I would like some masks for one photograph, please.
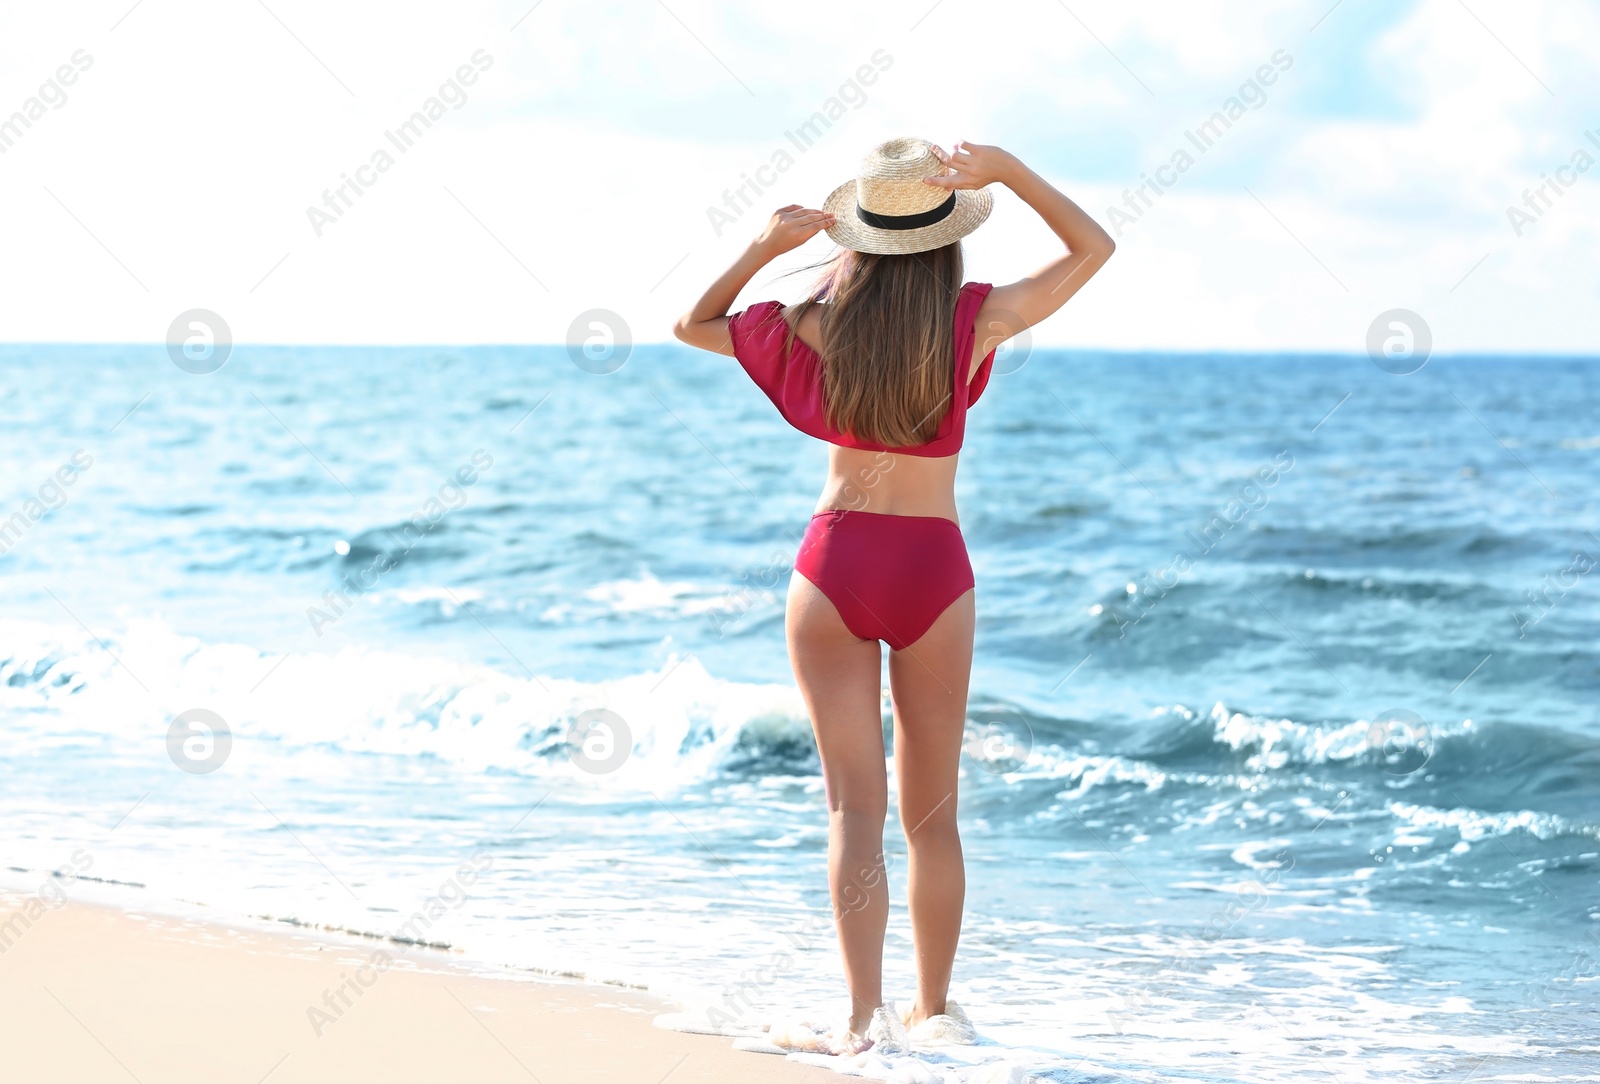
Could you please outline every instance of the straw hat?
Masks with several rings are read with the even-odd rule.
[[[924,183],[925,178],[943,174],[945,169],[927,140],[900,137],[880,144],[864,158],[859,177],[836,188],[826,199],[822,209],[835,215],[835,225],[825,232],[837,244],[856,251],[884,254],[904,254],[930,250],[952,243],[977,228],[990,214],[993,196],[985,189],[950,190]]]

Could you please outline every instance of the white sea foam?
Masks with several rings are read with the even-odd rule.
[[[637,578],[606,581],[582,592],[583,597],[603,605],[613,613],[622,614],[650,613],[693,616],[736,609],[736,593],[726,585],[713,585],[684,581],[662,581],[645,569]],[[766,591],[765,596],[769,601],[777,597]]]
[[[1455,830],[1464,844],[1521,831],[1543,840],[1565,835],[1587,835],[1600,839],[1600,826],[1577,823],[1560,815],[1529,810],[1486,812],[1463,808],[1442,809],[1416,804],[1396,801],[1389,803],[1388,810],[1406,824],[1419,828]],[[1433,837],[1411,838],[1403,831],[1396,835],[1395,845],[1431,842]]]
[[[363,648],[272,656],[240,644],[208,644],[147,619],[99,642],[79,629],[0,620],[0,703],[18,715],[12,736],[44,746],[77,731],[126,737],[150,733],[153,715],[169,717],[198,706],[220,714],[234,734],[300,745],[329,745],[345,751],[431,756],[473,768],[571,776],[569,736],[574,719],[587,710],[603,708],[621,717],[631,736],[631,756],[604,778],[608,788],[669,787],[712,777],[741,740],[804,742],[810,734],[803,703],[792,685],[733,682],[715,678],[695,656],[670,655],[655,669],[603,682],[583,682],[551,675],[517,674],[411,654]]]

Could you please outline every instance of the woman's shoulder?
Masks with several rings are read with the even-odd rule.
[[[970,281],[963,284],[959,291],[955,307],[956,322],[958,333],[962,331],[964,325],[969,325],[976,322],[978,313],[993,288],[992,284],[984,282]]]
[[[819,311],[832,305],[831,301],[824,299],[811,299],[780,306],[786,315],[803,309]]]
[[[829,303],[825,301],[816,301],[809,304],[799,303],[783,307],[783,317],[795,330],[796,337],[811,353],[820,355],[820,345],[822,338],[821,325],[824,309]]]
[[[781,322],[793,324],[798,313],[804,318],[806,306],[801,303],[787,304],[777,300],[768,300],[750,304],[733,317],[751,326]],[[814,303],[810,307],[813,311],[823,303]],[[819,317],[819,312],[812,319]]]
[[[814,355],[819,354],[821,312],[818,305],[786,304],[775,299],[752,304],[730,318],[729,330],[736,354],[771,356],[774,360],[787,361],[794,344]],[[796,341],[792,342],[790,337],[791,327]]]
[[[733,315],[732,318],[748,324],[755,325],[769,322],[775,316],[782,318],[785,307],[782,302],[774,300],[766,300],[752,303]]]

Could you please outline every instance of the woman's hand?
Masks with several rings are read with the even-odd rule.
[[[694,346],[731,356],[735,352],[730,336],[728,311],[739,293],[762,267],[779,255],[797,247],[834,223],[834,215],[822,211],[791,205],[777,209],[760,233],[727,271],[714,282],[691,310],[677,321],[673,331],[680,340]]]
[[[953,152],[948,153],[935,144],[932,149],[937,158],[946,166],[947,172],[942,175],[926,178],[926,183],[949,189],[979,189],[995,182],[1007,182],[1019,164],[1016,157],[998,147],[959,141],[953,145]]]
[[[823,230],[833,226],[836,218],[831,214],[820,210],[804,208],[799,205],[789,205],[776,210],[760,235],[753,241],[753,246],[770,258],[798,247]]]

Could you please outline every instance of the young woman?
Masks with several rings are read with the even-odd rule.
[[[840,185],[819,210],[790,205],[776,211],[760,235],[675,326],[679,340],[735,357],[793,426],[830,443],[828,479],[799,548],[787,596],[786,629],[791,663],[815,731],[829,810],[829,881],[852,1008],[848,1023],[812,1045],[837,1053],[904,1047],[909,1040],[972,1042],[972,1025],[947,995],[961,923],[965,886],[956,797],[975,625],[973,577],[952,494],[967,409],[984,391],[997,346],[1058,310],[1111,257],[1115,243],[1085,212],[1010,154],[998,147],[958,142],[949,153],[922,140],[897,138],[874,149],[856,180]],[[909,847],[909,901],[918,976],[917,998],[904,1019],[881,996],[882,951],[889,906],[881,847],[888,799],[880,701],[881,640],[888,644],[899,813]],[[1041,216],[1065,246],[1063,254],[1026,278],[1001,286],[964,282],[960,239],[988,217],[992,183],[1004,184]],[[841,247],[808,298],[792,308],[769,301],[726,316],[737,294],[764,265],[823,231]]]

